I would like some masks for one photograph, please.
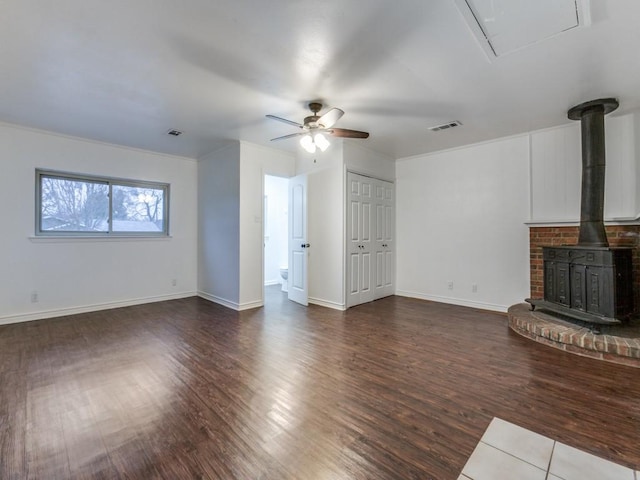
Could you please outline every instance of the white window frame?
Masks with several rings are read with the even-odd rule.
[[[166,183],[119,178],[44,169],[37,168],[35,172],[35,237],[88,237],[92,238],[99,237],[169,237],[169,206],[170,184]],[[83,181],[104,184],[108,186],[108,231],[99,232],[42,230],[42,197],[41,186],[43,177],[49,178],[53,177],[71,181]],[[112,219],[113,213],[112,192],[114,186],[155,189],[163,191],[163,201],[162,205],[163,219],[163,230],[158,232],[150,231],[113,231],[113,223]]]

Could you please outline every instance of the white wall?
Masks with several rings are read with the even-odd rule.
[[[331,146],[324,153],[308,154],[299,148],[296,160],[296,174],[308,174],[308,239],[311,246],[308,251],[309,259],[309,302],[315,304],[338,309],[346,309],[345,286],[345,269],[346,171],[348,170],[392,181],[395,179],[395,163],[391,158],[367,148],[362,141],[345,141],[331,137]]]
[[[232,142],[226,147],[211,153],[199,160],[198,165],[197,187],[198,197],[198,291],[201,296],[234,309],[238,308],[240,301],[240,274],[239,270],[240,260],[240,227],[239,223],[240,201],[240,143]]]
[[[263,205],[264,174],[288,177],[293,175],[295,162],[292,154],[278,150],[259,146],[251,143],[241,142],[240,147],[240,294],[239,310],[257,307],[263,304],[264,291],[263,278],[263,245],[264,241],[262,219],[264,210]]]
[[[529,136],[521,136],[439,153],[402,159],[396,163],[397,265],[397,294],[431,300],[503,311],[513,304],[522,301],[529,294],[529,263],[528,230],[525,224],[529,216]],[[448,290],[448,282],[453,282],[453,290]],[[472,284],[477,284],[477,292],[472,292]]]
[[[200,160],[198,177],[199,219],[199,294],[205,298],[237,310],[257,307],[263,304],[263,177],[265,173],[274,175],[291,176],[294,170],[294,157],[288,153],[243,142],[233,141],[226,147],[211,153]]]
[[[366,141],[354,141],[350,142],[344,142],[344,160],[347,170],[357,173],[393,182],[395,181],[395,163],[394,159],[385,155],[367,148]]]
[[[531,182],[532,200],[530,221],[535,223],[578,222],[580,214],[581,178],[582,160],[580,122],[574,122],[566,126],[531,133]],[[640,213],[637,189],[639,172],[638,161],[638,114],[628,114],[621,116],[605,116],[605,134],[606,156],[605,191],[604,218],[608,221],[636,218]]]
[[[640,218],[640,192],[638,191],[640,188],[640,119],[640,113],[635,113],[633,116],[633,145],[635,165],[636,170],[635,175],[636,188],[635,191],[635,206],[636,218]]]
[[[342,167],[339,165],[333,168],[320,169],[308,175],[308,199],[307,203],[308,227],[308,240],[311,246],[308,250],[309,260],[309,302],[333,308],[343,309],[345,305],[344,269],[344,208],[345,192]]]
[[[636,150],[635,139],[635,124],[638,119],[638,114],[630,114],[622,116],[605,116],[605,135],[606,157],[605,192],[604,219],[614,221],[618,219],[637,217],[640,213],[637,208],[637,199],[638,195],[637,188],[638,155],[640,151]]]
[[[271,285],[281,283],[280,267],[287,267],[288,261],[288,178],[266,175],[264,186],[265,207],[264,226],[264,279],[265,285]]]
[[[62,136],[0,123],[0,201],[3,205],[2,230],[0,237],[0,323],[22,321],[193,295],[196,291],[197,201],[195,189],[197,165],[193,160]],[[88,174],[170,183],[170,238],[66,239],[34,239],[35,211],[35,168],[43,168]],[[38,292],[38,303],[31,303],[31,292]],[[171,285],[174,278],[178,285]]]
[[[308,178],[307,206],[308,240],[311,246],[308,250],[308,270],[309,302],[331,308],[345,309],[344,280],[344,223],[345,219],[344,154],[344,143],[341,139],[330,138],[331,144],[327,151],[310,154],[299,148],[296,159],[296,175],[306,174]]]
[[[39,318],[190,295],[195,293],[238,310],[261,305],[263,300],[263,175],[289,177],[301,172],[309,175],[309,302],[336,308],[344,308],[345,175],[346,169],[397,182],[397,290],[399,294],[466,305],[502,310],[528,296],[528,221],[578,221],[580,155],[578,122],[567,126],[438,153],[400,159],[395,166],[384,155],[368,150],[364,144],[333,139],[328,151],[318,155],[292,154],[237,141],[196,161],[0,124],[0,200],[6,206],[0,239],[0,323]],[[171,239],[34,239],[34,171],[37,167],[91,174],[171,183]],[[640,122],[636,114],[607,118],[607,178],[605,212],[610,218],[637,216],[640,209],[638,153],[640,142]],[[31,293],[38,291],[39,303],[31,303]],[[446,288],[449,281],[454,281],[453,291]]]

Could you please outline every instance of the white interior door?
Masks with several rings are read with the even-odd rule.
[[[374,292],[372,281],[374,277],[372,270],[373,265],[372,244],[373,225],[374,215],[372,202],[373,198],[373,179],[348,172],[348,208],[347,217],[348,232],[347,251],[348,260],[347,271],[348,278],[347,299],[347,307],[374,300]]]
[[[378,214],[376,220],[376,240],[377,256],[376,279],[375,281],[376,289],[375,299],[394,294],[395,264],[394,234],[395,230],[394,185],[390,182],[379,180],[376,185],[376,199],[375,201]]]
[[[288,299],[304,305],[308,305],[308,251],[309,245],[307,237],[307,175],[300,175],[289,180],[289,250]]]
[[[395,221],[394,194],[394,183],[372,178],[350,172],[347,176],[347,198],[348,204],[347,217],[347,306],[349,307],[394,294],[395,265],[394,244]]]

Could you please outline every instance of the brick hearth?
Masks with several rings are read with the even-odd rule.
[[[527,303],[522,303],[511,306],[508,311],[508,317],[509,327],[517,333],[540,343],[571,353],[593,358],[640,368],[640,322],[636,319],[631,321],[629,325],[613,326],[603,326],[601,334],[596,334],[586,327],[542,311],[532,311]]]

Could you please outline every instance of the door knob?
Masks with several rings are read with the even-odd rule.
[[[309,248],[310,246],[310,244],[308,243],[304,244],[301,244],[301,248]]]

